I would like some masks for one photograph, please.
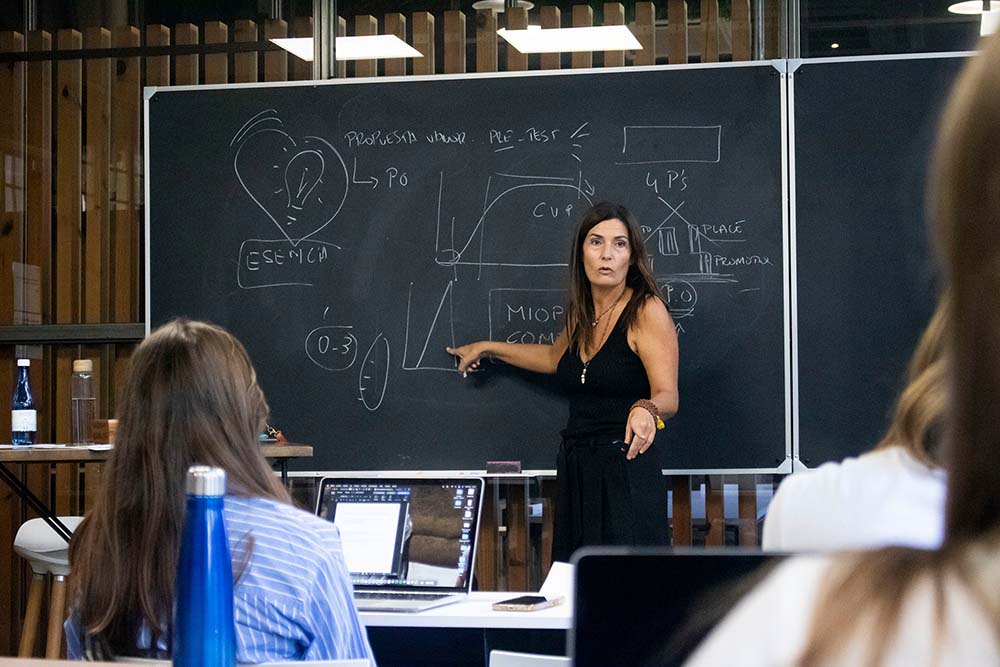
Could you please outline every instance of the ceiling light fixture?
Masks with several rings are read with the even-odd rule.
[[[337,37],[336,42],[336,57],[338,61],[394,58],[421,58],[422,54],[395,35],[372,35],[367,36]],[[275,38],[268,40],[305,61],[311,62],[313,58],[313,38]]]
[[[840,47],[839,43],[833,42],[835,43],[831,43],[830,48],[833,49],[837,49]]]
[[[508,5],[508,0],[478,0],[472,4],[472,9],[479,10],[492,9],[498,13],[503,13]],[[529,11],[534,7],[534,3],[524,0],[512,0],[515,7],[520,8],[524,8]]]
[[[597,51],[641,50],[642,46],[626,25],[622,25],[569,28],[512,30],[500,29],[496,33],[522,54]]]
[[[948,7],[948,12],[965,15],[976,15],[984,13],[984,9],[990,12],[1000,11],[1000,1],[996,0],[990,1],[988,6],[983,0],[968,0],[953,4]]]

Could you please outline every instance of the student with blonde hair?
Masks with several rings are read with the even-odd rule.
[[[919,341],[909,364],[907,384],[897,400],[889,430],[872,452],[837,463],[826,463],[816,469],[792,475],[783,480],[768,508],[763,529],[763,549],[778,551],[828,550],[896,545],[936,548],[943,539],[946,477],[941,467],[939,447],[941,420],[945,406],[945,367],[943,352],[950,309],[946,296],[941,301]]]
[[[374,657],[353,603],[353,590],[335,525],[295,508],[260,452],[258,440],[269,410],[244,347],[230,333],[210,324],[177,319],[154,331],[134,352],[118,409],[119,423],[115,447],[105,467],[95,505],[75,533],[70,546],[70,618],[66,623],[68,657],[108,660],[121,656],[166,659],[171,656],[172,616],[180,537],[184,518],[186,473],[190,465],[202,464],[223,468],[228,476],[223,512],[233,563],[237,661],[244,663]]]
[[[929,209],[943,266],[942,278],[950,293],[953,314],[945,344],[947,405],[944,418],[943,461],[949,476],[944,541],[938,550],[923,550],[900,546],[837,556],[802,556],[785,562],[734,609],[687,662],[694,667],[725,665],[920,667],[926,665],[1000,665],[1000,351],[1000,149],[1000,35],[984,39],[981,52],[969,60],[953,92],[940,128],[930,186]]]

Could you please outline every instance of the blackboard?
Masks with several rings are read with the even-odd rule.
[[[323,470],[482,470],[487,460],[520,460],[526,469],[553,470],[566,404],[549,379],[495,363],[463,381],[444,346],[486,338],[530,342],[550,341],[562,326],[570,233],[589,203],[605,199],[627,203],[645,228],[655,274],[676,320],[681,347],[680,411],[660,436],[666,469],[773,469],[790,459],[786,293],[787,257],[783,223],[782,132],[783,76],[772,64],[742,66],[636,69],[523,76],[488,76],[158,89],[147,94],[148,262],[148,320],[153,327],[177,315],[214,321],[233,331],[249,349],[272,409],[273,421],[293,440],[313,444],[316,455],[298,467]]]
[[[797,290],[798,456],[809,467],[869,450],[880,439],[889,422],[893,401],[905,382],[904,375],[909,356],[935,305],[935,268],[924,217],[925,178],[938,117],[964,58],[959,54],[945,57],[806,61],[790,75],[794,98],[794,144],[796,265]]]

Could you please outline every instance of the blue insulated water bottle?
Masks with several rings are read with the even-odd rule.
[[[233,667],[236,662],[236,651],[233,606],[233,582],[231,560],[223,514],[225,470],[203,466],[191,466],[188,471],[186,484],[187,502],[176,579],[176,601],[172,648],[173,667]]]

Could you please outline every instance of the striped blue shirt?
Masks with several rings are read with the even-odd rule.
[[[353,603],[353,586],[344,560],[339,532],[333,524],[289,505],[268,499],[226,496],[224,513],[234,572],[238,577],[234,590],[234,612],[238,663],[368,658],[374,666],[374,658],[365,632]],[[85,657],[76,616],[66,623],[67,655],[71,660]],[[149,632],[143,632],[136,643],[141,654],[149,655]]]

